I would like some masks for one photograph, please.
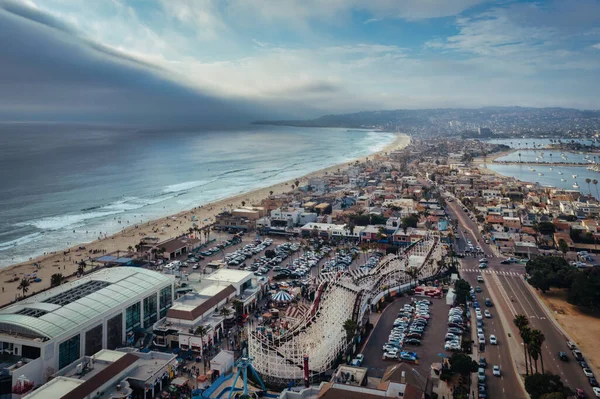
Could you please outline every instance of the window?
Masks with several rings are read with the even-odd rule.
[[[160,291],[159,297],[160,311],[160,318],[162,318],[166,316],[168,310],[171,306],[172,302],[172,288],[173,287],[169,286],[164,288]]]
[[[75,361],[80,358],[80,335],[78,334],[67,340],[63,342],[59,346],[59,369],[62,369]]]
[[[123,326],[122,313],[118,314],[107,321],[107,348],[112,350],[122,346],[123,340],[123,334],[122,330]]]
[[[136,328],[141,326],[140,313],[141,307],[139,302],[138,302],[127,308],[126,313],[126,333],[132,332]]]
[[[157,296],[158,295],[154,294],[144,299],[144,320],[143,327],[147,328],[152,325],[157,321]]]
[[[40,357],[41,353],[41,352],[40,348],[26,345],[22,345],[22,355],[24,358],[31,359],[36,359]]]
[[[104,325],[100,324],[85,333],[85,355],[90,356],[96,353],[102,349],[103,333],[103,326]]]

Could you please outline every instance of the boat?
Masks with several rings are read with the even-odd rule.
[[[573,174],[572,176],[573,178],[577,178],[577,174]]]
[[[566,179],[562,178],[561,179],[562,182],[566,182]]]
[[[540,172],[538,172],[539,177],[540,176],[543,176],[544,174]]]
[[[548,169],[551,171],[554,169],[551,167]]]
[[[579,186],[576,181],[573,185],[573,188],[579,188]]]
[[[559,175],[563,175],[563,172],[559,171],[558,173]]]

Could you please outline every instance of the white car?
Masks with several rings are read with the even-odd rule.
[[[589,378],[594,377],[594,375],[590,369],[588,368],[584,368],[582,369],[585,376]]]
[[[594,393],[596,397],[600,398],[600,388],[596,387],[594,387],[592,388]]]
[[[500,366],[496,365],[494,365],[493,368],[493,375],[495,376],[499,376],[497,377],[501,376],[501,373]]]
[[[479,320],[483,320],[483,316],[482,316],[481,312],[480,312],[476,314],[476,319]]]
[[[484,312],[485,317],[487,318],[491,318],[491,315],[490,311],[486,309]]]
[[[396,351],[391,351],[387,352],[384,352],[383,356],[383,360],[396,359],[398,359],[398,352]]]
[[[489,336],[490,344],[492,345],[497,345],[497,338],[493,334]]]

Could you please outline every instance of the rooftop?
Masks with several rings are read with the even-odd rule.
[[[26,338],[52,339],[80,326],[90,320],[105,313],[113,310],[120,305],[138,296],[147,294],[152,291],[171,283],[174,278],[166,275],[140,268],[128,267],[117,267],[99,271],[25,299],[15,304],[0,310],[0,333],[16,335]]]
[[[231,269],[221,268],[210,274],[203,279],[208,280],[217,281],[225,283],[236,284],[241,282],[249,277],[253,276],[252,272],[241,270],[235,270]]]
[[[61,398],[79,386],[84,383],[84,381],[72,378],[64,377],[61,376],[53,379],[23,398],[28,399],[38,399],[57,398]]]

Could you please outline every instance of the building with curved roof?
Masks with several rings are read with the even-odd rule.
[[[158,320],[164,317],[173,302],[175,277],[144,269],[131,267],[117,267],[99,271],[25,299],[0,310],[0,345],[3,355],[11,357],[15,364],[6,367],[15,379],[23,374],[31,381],[42,384],[55,372],[66,367],[87,355],[91,355],[102,349],[113,349],[123,346],[134,332],[151,327]]]

